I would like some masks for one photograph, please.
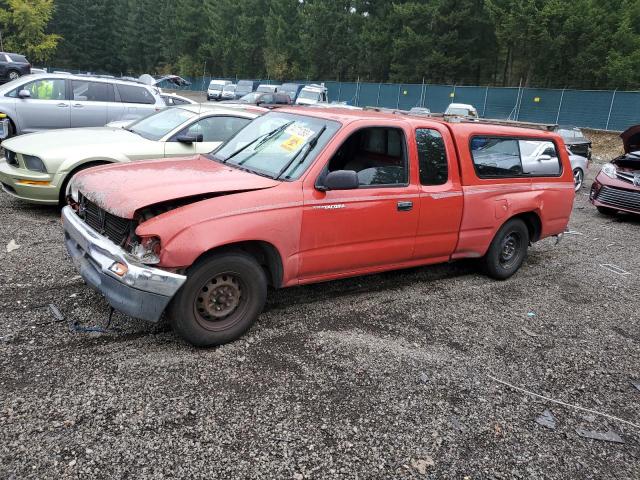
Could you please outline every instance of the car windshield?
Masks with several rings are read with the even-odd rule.
[[[213,159],[262,175],[287,180],[299,178],[313,161],[316,156],[341,126],[338,122],[301,115],[278,112],[271,112],[254,120],[229,141],[212,154]]]
[[[210,83],[209,88],[211,90],[219,91],[222,90],[223,87],[224,86],[218,83]]]
[[[300,99],[315,100],[319,100],[320,98],[320,94],[319,92],[306,90],[302,89],[298,97]]]
[[[245,95],[238,100],[239,102],[244,103],[256,103],[260,96],[260,93],[254,92]]]
[[[468,109],[462,108],[448,108],[446,112],[447,114],[452,115],[460,115],[464,116],[473,115]]]
[[[128,130],[137,134],[147,139],[157,141],[190,119],[196,116],[196,113],[186,109],[177,107],[162,110],[156,113],[144,118],[129,126]]]

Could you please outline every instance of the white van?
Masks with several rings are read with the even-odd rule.
[[[223,80],[211,80],[207,90],[207,101],[214,100],[220,100],[222,97],[222,93],[224,86],[232,83],[231,81]]]
[[[299,105],[311,105],[319,103],[328,103],[328,91],[324,84],[312,84],[304,87],[300,92],[297,98],[295,103]]]

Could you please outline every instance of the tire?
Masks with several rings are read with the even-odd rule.
[[[20,72],[19,72],[15,70],[9,70],[7,73],[7,77],[8,81],[12,81],[17,79],[21,76]]]
[[[66,177],[62,183],[59,193],[59,200],[58,198],[59,207],[61,208],[67,205],[66,197],[68,192],[67,192],[71,179],[78,173],[89,168],[106,164],[110,162],[103,162],[101,163],[92,163],[80,166],[76,169],[71,171]]]
[[[574,182],[574,188],[576,192],[580,190],[584,183],[584,173],[582,169],[581,168],[577,168],[573,170]]]
[[[527,227],[523,221],[516,218],[508,221],[502,226],[496,234],[486,254],[482,259],[483,265],[483,269],[487,275],[495,279],[504,280],[510,277],[519,269],[526,258],[529,241],[529,233]]]
[[[169,321],[176,333],[189,343],[197,347],[208,347],[225,344],[242,336],[254,323],[264,307],[267,291],[267,280],[265,272],[253,257],[242,252],[229,252],[210,256],[199,262],[190,269],[185,283],[172,300],[167,310]]]
[[[611,208],[600,206],[596,206],[597,210],[600,214],[608,216],[613,216],[617,214],[617,210]]]

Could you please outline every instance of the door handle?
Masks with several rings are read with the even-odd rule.
[[[408,211],[412,210],[413,206],[413,202],[411,201],[399,201],[397,204],[397,210],[400,211]]]
[[[84,106],[81,104],[74,104],[73,106],[76,108],[81,108]]]
[[[68,107],[68,104],[64,103],[60,103],[56,105],[59,107]]]

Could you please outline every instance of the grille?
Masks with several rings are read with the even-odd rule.
[[[617,171],[616,174],[617,178],[623,181],[625,181],[629,183],[634,184],[635,175],[636,174],[627,172]]]
[[[102,235],[104,235],[117,245],[124,246],[133,226],[133,221],[116,216],[102,209],[94,203],[82,197],[80,207],[80,217],[92,228]]]
[[[18,162],[16,153],[12,151],[5,149],[5,157],[7,161],[8,164],[18,167]]]
[[[640,210],[640,191],[633,191],[616,188],[613,187],[603,186],[597,195],[596,200],[613,207],[630,210]]]

